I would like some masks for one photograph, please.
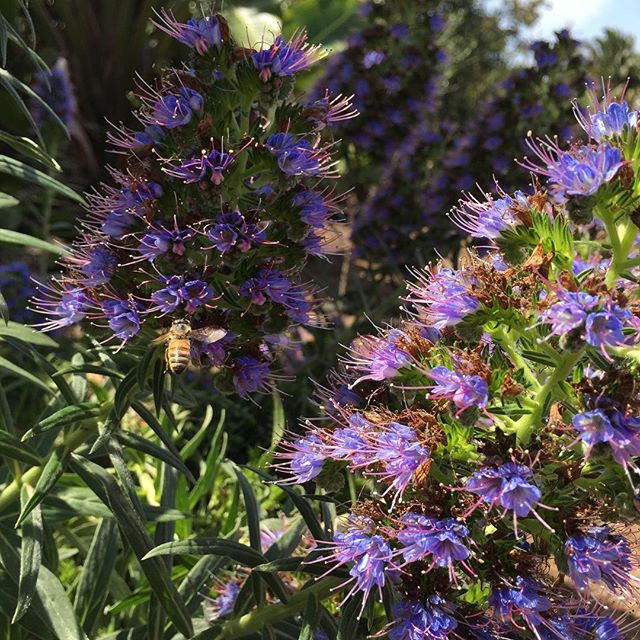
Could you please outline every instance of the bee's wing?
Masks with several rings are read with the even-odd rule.
[[[152,340],[152,344],[159,344],[167,341],[171,334],[170,332],[166,332],[166,333],[160,335]]]
[[[214,343],[222,339],[227,334],[227,330],[217,327],[209,326],[211,327],[205,327],[193,330],[189,333],[190,337],[198,341],[208,344]]]

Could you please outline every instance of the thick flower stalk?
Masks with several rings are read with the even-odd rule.
[[[224,18],[217,13],[181,24],[169,13],[160,13],[155,25],[190,49],[190,58],[176,68],[166,69],[154,84],[138,80],[138,129],[115,127],[108,137],[119,166],[110,170],[112,181],[88,195],[89,212],[79,225],[81,231],[69,257],[62,260],[63,272],[42,287],[35,305],[45,316],[44,329],[51,330],[86,321],[103,337],[123,346],[145,334],[170,331],[175,320],[184,320],[194,337],[190,356],[198,363],[219,368],[218,387],[245,395],[270,387],[273,364],[281,335],[294,325],[320,322],[313,288],[305,283],[301,274],[308,256],[323,255],[339,210],[339,198],[331,183],[336,176],[331,128],[335,121],[356,115],[347,98],[329,95],[318,103],[297,102],[292,94],[296,76],[323,56],[321,48],[307,44],[304,32],[287,41],[281,36],[246,47],[234,39]],[[194,339],[208,329],[209,339]]]
[[[576,110],[588,138],[568,145],[534,141],[536,156],[522,162],[539,175],[536,190],[464,200],[452,218],[486,247],[482,256],[472,250],[457,269],[441,264],[415,271],[403,303],[404,316],[395,326],[358,338],[318,395],[321,418],[306,422],[306,431],[282,447],[278,466],[292,483],[312,483],[334,495],[336,505],[351,504],[346,519],[340,511],[333,542],[321,542],[311,560],[349,571],[343,588],[364,598],[360,611],[374,628],[383,611],[372,604],[383,594],[389,624],[377,628],[393,640],[435,639],[618,640],[632,636],[634,625],[625,615],[640,604],[640,556],[631,523],[638,523],[637,495],[640,489],[640,306],[637,211],[640,198],[640,140],[635,109],[608,92],[591,110]]]

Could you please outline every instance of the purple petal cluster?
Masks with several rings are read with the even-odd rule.
[[[488,386],[485,380],[477,375],[466,375],[451,370],[443,366],[437,366],[430,370],[428,376],[438,383],[429,389],[429,398],[444,398],[452,401],[459,410],[458,414],[470,407],[485,408],[488,401]]]
[[[577,587],[582,590],[588,589],[591,582],[604,583],[612,592],[618,592],[627,588],[631,580],[631,572],[633,568],[631,548],[627,539],[621,535],[615,534],[607,527],[592,527],[586,533],[569,537],[565,543],[564,550],[568,565],[569,575]]]

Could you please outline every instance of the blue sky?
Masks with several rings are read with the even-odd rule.
[[[568,26],[577,38],[590,38],[599,34],[608,26],[636,36],[636,45],[640,47],[640,0],[547,0],[546,7],[542,10],[540,23],[531,31],[535,37],[549,37],[554,31]]]

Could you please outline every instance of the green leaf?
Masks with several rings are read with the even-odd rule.
[[[38,346],[53,348],[58,348],[58,343],[45,334],[32,328],[16,322],[9,322],[4,326],[0,325],[0,339],[6,336],[16,338],[24,342]]]
[[[62,170],[59,164],[54,158],[44,151],[31,139],[24,137],[16,136],[0,130],[0,141],[4,142],[20,153],[32,158],[47,167],[57,172]]]
[[[36,585],[31,604],[31,608],[37,616],[44,620],[57,638],[63,638],[67,640],[89,640],[75,617],[73,610],[63,587],[58,578],[42,564],[38,573]],[[0,525],[0,556],[9,576],[16,582],[20,571],[20,559],[17,551],[18,539],[14,532]]]
[[[16,159],[5,156],[0,154],[0,173],[4,173],[11,176],[34,184],[44,189],[49,189],[82,205],[86,205],[86,202],[82,196],[56,179],[41,171],[36,169],[25,163]]]
[[[12,621],[13,625],[26,613],[30,606],[35,590],[42,560],[42,548],[43,526],[42,515],[39,507],[32,509],[29,516],[22,525],[22,536],[20,560],[20,568],[18,594],[18,598]],[[21,493],[21,505],[26,504],[30,497],[30,489],[23,485]]]
[[[10,318],[10,314],[8,306],[6,301],[1,291],[0,292],[0,318],[5,324],[8,324]]]
[[[27,95],[45,109],[45,110],[54,122],[56,122],[65,133],[68,138],[69,134],[68,131],[61,119],[48,103],[27,85],[23,83],[4,69],[0,68],[0,83],[9,94],[17,106],[33,128],[42,146],[45,146],[39,129],[29,109],[17,90]]]
[[[110,576],[114,569],[118,553],[119,537],[116,521],[112,518],[102,518],[96,527],[88,553],[84,561],[75,597],[74,608],[86,632],[92,634],[94,626],[102,613],[109,590]]]
[[[172,462],[167,459],[159,457],[173,466],[179,465],[178,469],[182,471],[191,482],[195,483],[196,481],[192,474],[183,463],[180,453],[174,443],[172,439],[168,436],[163,427],[157,419],[145,406],[138,402],[133,402],[131,406],[136,413],[141,417],[165,446],[168,449]],[[152,444],[152,448],[157,446]]]
[[[50,430],[76,424],[84,420],[96,417],[99,413],[98,409],[94,404],[82,403],[78,405],[66,406],[40,421],[25,433],[22,437],[23,441]]]
[[[14,197],[8,194],[0,192],[0,209],[9,208],[16,206],[21,202]]]
[[[114,401],[114,411],[117,418],[119,421],[124,416],[131,403],[131,397],[134,391],[137,387],[136,369],[132,369],[119,384],[116,390]]]
[[[318,607],[318,601],[312,594],[308,599],[303,618],[304,624],[301,630],[298,640],[314,640],[314,631],[317,627],[317,620],[319,608]]]
[[[64,255],[68,254],[68,250],[64,246],[59,246],[32,236],[7,229],[0,228],[0,243],[14,244],[33,247],[39,249],[60,255]],[[0,156],[0,173],[2,170],[2,156]]]
[[[207,491],[211,492],[213,489],[218,468],[226,449],[226,434],[222,432],[226,414],[224,408],[220,415],[219,421],[212,439],[205,463],[205,472],[198,479],[189,496],[189,506],[192,511],[204,493]],[[222,442],[218,448],[218,442],[222,437]]]
[[[177,470],[195,484],[195,480],[191,472],[182,461],[179,457],[177,457],[170,452],[162,448],[149,440],[129,431],[120,430],[116,434],[117,439],[124,445],[145,453],[168,464]]]
[[[5,358],[0,355],[0,368],[8,371],[30,382],[46,392],[48,394],[53,394],[52,390],[41,380],[29,372]]]
[[[154,404],[157,417],[160,415],[160,411],[163,404],[164,392],[165,365],[162,359],[157,359],[154,366],[153,375],[153,385],[152,383],[153,390]]]
[[[58,480],[63,473],[67,458],[64,447],[60,446],[58,449],[54,450],[45,465],[39,477],[33,492],[25,504],[21,505],[21,511],[15,526],[18,526],[23,522],[34,508],[39,505],[55,485]]]
[[[153,543],[139,515],[124,495],[111,475],[101,467],[76,454],[72,454],[70,463],[74,470],[96,494],[112,511],[119,524],[121,532],[131,547],[139,561],[151,588],[158,599],[163,609],[181,634],[190,638],[193,632],[190,616],[183,601],[172,582],[171,577],[162,559],[146,557],[152,549]]]
[[[0,430],[0,454],[14,460],[16,460],[35,466],[40,465],[42,461],[35,451],[30,447],[19,440],[11,434],[4,430]]]
[[[252,548],[234,541],[217,538],[195,538],[190,540],[174,541],[160,545],[147,553],[146,558],[151,558],[166,555],[209,555],[226,556],[245,566],[251,567],[267,563],[264,555]]]
[[[241,488],[245,505],[246,516],[251,546],[258,551],[261,552],[260,517],[260,513],[258,503],[253,489],[245,476],[239,468],[233,463],[231,463]]]

